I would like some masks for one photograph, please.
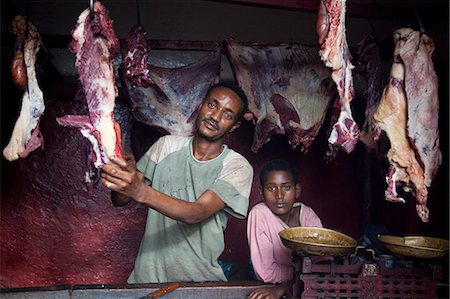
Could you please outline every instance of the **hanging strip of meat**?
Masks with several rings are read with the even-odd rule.
[[[325,65],[332,69],[332,78],[336,85],[339,95],[339,101],[336,107],[340,110],[337,121],[334,125],[328,140],[330,144],[340,147],[349,153],[355,148],[359,137],[359,129],[353,118],[351,110],[350,103],[354,96],[352,70],[354,67],[351,63],[351,56],[346,39],[345,18],[345,0],[322,0],[321,7],[319,11],[316,29],[319,35],[319,42],[323,41],[324,31],[327,27],[329,29],[319,52],[321,58]],[[328,14],[324,16],[323,8],[324,6]],[[320,22],[324,23],[321,26]]]
[[[58,123],[64,126],[79,128],[81,133],[91,142],[93,152],[95,156],[93,163],[96,168],[100,168],[105,163],[109,162],[109,157],[114,155],[122,158],[120,127],[114,118],[113,114],[117,92],[112,61],[120,51],[120,45],[112,27],[113,23],[106,8],[97,0],[94,4],[94,19],[89,18],[89,8],[82,12],[79,17],[75,28],[72,33],[73,40],[69,46],[70,50],[76,54],[76,67],[89,111],[89,116],[77,115],[67,115],[56,119]]]
[[[434,43],[428,36],[412,29],[405,28],[397,31],[404,43],[398,52],[404,64],[406,74],[405,79],[405,88],[408,106],[408,136],[415,149],[425,173],[425,184],[429,187],[432,181],[435,176],[442,161],[442,156],[439,146],[439,130],[438,126],[439,114],[438,79],[436,75],[431,57],[434,50]]]
[[[376,130],[376,126],[373,119],[374,114],[378,108],[383,90],[382,67],[379,55],[378,47],[374,38],[370,36],[368,36],[358,43],[356,51],[357,52],[355,73],[360,74],[366,79],[366,86],[364,91],[364,95],[366,102],[365,117],[365,121],[360,133],[360,139],[366,147],[367,151],[373,151],[378,149],[377,143],[374,138]]]
[[[187,136],[192,134],[198,106],[204,98],[209,88],[219,81],[221,56],[219,46],[196,62],[178,68],[166,68],[147,64],[150,47],[145,38],[145,31],[136,25],[131,30],[126,42],[124,58],[120,67],[120,77],[131,101],[133,117],[142,123],[162,129],[170,134]]]
[[[390,165],[387,177],[386,176],[387,187],[385,194],[386,200],[405,203],[405,200],[396,192],[397,185],[402,185],[405,191],[413,191],[417,199],[416,209],[419,216],[423,222],[428,222],[429,216],[429,212],[426,204],[428,192],[425,183],[423,169],[417,160],[413,146],[410,142],[407,133],[407,100],[405,92],[405,67],[400,58],[399,52],[404,43],[401,32],[395,31],[394,36],[396,44],[394,52],[394,61],[392,65],[389,81],[383,92],[379,107],[374,115],[375,124],[387,133],[391,146],[387,155]]]
[[[325,115],[335,91],[335,86],[330,77],[330,70],[323,65],[317,55],[317,48],[305,47],[298,45],[280,44],[276,45],[258,44],[241,44],[231,39],[226,39],[226,54],[231,64],[236,79],[246,94],[249,100],[249,110],[252,115],[246,119],[254,119],[256,123],[254,139],[251,149],[255,153],[276,134],[285,134],[292,148],[300,147],[305,152],[312,143],[324,121]]]
[[[21,111],[13,130],[10,141],[3,151],[4,157],[10,161],[14,161],[20,157],[25,158],[29,153],[42,146],[43,147],[44,141],[39,128],[40,119],[45,109],[43,94],[39,86],[37,81],[35,65],[36,65],[36,57],[41,45],[41,38],[35,27],[28,21],[28,33],[26,33],[26,21],[24,17],[20,16],[16,16],[12,22],[11,31],[16,35],[18,40],[24,40],[24,57],[26,69],[25,79],[27,79],[24,93],[22,98]]]
[[[154,83],[150,76],[150,72],[148,62],[148,54],[151,48],[149,43],[146,38],[146,31],[141,26],[137,25],[130,29],[129,37],[127,38],[125,48],[125,54],[121,65],[126,79],[133,87],[148,87]]]

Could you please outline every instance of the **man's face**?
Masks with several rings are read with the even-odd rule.
[[[196,121],[197,133],[200,136],[208,140],[213,141],[221,139],[226,133],[231,132],[241,124],[238,120],[239,114],[243,108],[243,103],[237,94],[233,91],[225,87],[216,87],[209,92],[199,109],[199,113]]]
[[[271,171],[266,174],[262,188],[262,192],[265,203],[273,213],[277,215],[281,218],[289,213],[292,208],[295,201],[300,195],[300,184],[295,184],[291,173],[287,171],[281,171]]]

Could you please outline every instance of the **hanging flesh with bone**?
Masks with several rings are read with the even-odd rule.
[[[10,161],[14,161],[20,157],[25,158],[31,152],[44,145],[44,140],[39,128],[39,123],[42,115],[45,109],[43,94],[38,84],[36,73],[36,57],[41,45],[41,38],[37,30],[29,21],[26,27],[27,20],[21,16],[16,16],[12,23],[11,30],[16,36],[16,58],[14,59],[12,68],[14,81],[19,88],[25,88],[22,100],[20,114],[16,122],[8,145],[4,148],[3,153],[4,157]],[[23,43],[23,53],[21,53],[22,48]],[[25,69],[23,66],[23,61],[25,64]]]
[[[388,155],[390,166],[386,180],[388,185],[385,194],[388,201],[406,202],[397,192],[397,187],[402,185],[404,190],[413,192],[417,200],[416,207],[417,214],[424,223],[429,221],[429,211],[426,205],[428,193],[427,189],[441,162],[441,154],[439,148],[439,135],[437,126],[438,114],[437,78],[434,72],[431,58],[431,54],[434,47],[432,41],[426,36],[407,28],[403,28],[394,32],[394,39],[396,44],[394,52],[394,60],[391,71],[389,82],[385,89],[378,109],[374,116],[375,122],[388,136],[391,146]],[[413,57],[418,61],[413,61]]]
[[[440,145],[438,124],[439,112],[438,79],[434,69],[433,62],[431,58],[434,50],[434,41],[425,34],[407,28],[396,32],[404,42],[399,51],[400,56],[405,68],[405,88],[408,106],[408,136],[413,145],[420,162],[424,170],[425,180],[425,185],[429,187],[437,172],[442,162],[442,155],[439,146]]]
[[[148,87],[154,83],[150,76],[150,72],[148,62],[148,54],[151,48],[146,36],[146,31],[142,27],[137,25],[131,28],[125,46],[125,54],[121,64],[121,68],[126,79],[133,87]]]
[[[320,4],[316,25],[319,43],[321,44],[320,56],[325,65],[332,69],[332,78],[336,85],[340,97],[334,105],[334,107],[339,110],[339,115],[337,120],[333,127],[328,140],[330,144],[342,148],[349,154],[356,146],[359,136],[359,129],[353,118],[350,103],[354,96],[352,70],[354,67],[351,62],[351,56],[346,39],[345,18],[346,7],[345,6],[345,0],[322,0]]]
[[[90,115],[66,115],[56,119],[60,125],[79,128],[82,135],[88,139],[92,146],[91,158],[96,169],[98,169],[109,161],[109,157],[114,156],[123,157],[121,143],[120,127],[114,118],[115,99],[117,95],[114,72],[112,61],[120,51],[120,45],[112,27],[113,23],[106,8],[97,0],[94,4],[94,15],[91,20],[88,8],[80,14],[75,28],[72,33],[73,40],[69,46],[70,50],[76,54],[76,68]],[[86,179],[88,183],[91,175],[87,175]]]
[[[365,116],[365,121],[360,133],[360,141],[364,143],[367,151],[378,151],[379,147],[378,142],[374,140],[374,135],[376,130],[376,126],[373,119],[374,114],[378,108],[383,90],[383,82],[382,67],[379,55],[378,47],[374,38],[370,36],[365,38],[359,43],[357,44],[356,51],[357,54],[355,66],[355,73],[360,74],[366,81],[366,86],[364,90],[364,97],[366,101]]]

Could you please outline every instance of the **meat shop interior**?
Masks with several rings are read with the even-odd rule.
[[[1,121],[0,298],[158,298],[246,298],[258,291],[287,286],[284,296],[295,298],[449,298],[449,2],[445,0],[416,1],[328,0],[158,0],[142,1],[105,0],[99,1],[1,0]],[[294,269],[287,283],[265,282],[253,267],[248,234],[249,220],[225,211],[229,221],[223,227],[224,246],[218,260],[227,280],[170,279],[158,282],[128,283],[144,235],[149,207],[134,201],[121,208],[112,205],[111,192],[100,179],[104,160],[97,158],[107,152],[100,140],[101,134],[93,119],[108,108],[121,130],[115,141],[138,161],[159,138],[166,135],[191,135],[198,109],[209,87],[218,82],[238,84],[248,98],[249,108],[239,127],[223,137],[224,144],[243,156],[253,168],[253,181],[248,190],[248,212],[263,200],[258,174],[269,160],[284,159],[295,167],[301,189],[296,199],[314,210],[324,227],[287,225],[269,244],[281,243],[290,254],[289,269]],[[183,267],[183,256],[171,257]],[[130,62],[140,54],[141,64]],[[115,84],[109,90],[104,84]]]

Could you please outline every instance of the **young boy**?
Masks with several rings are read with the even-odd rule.
[[[267,283],[280,284],[276,287],[258,289],[249,294],[249,298],[279,298],[289,291],[294,277],[294,266],[291,261],[292,251],[284,246],[279,236],[279,232],[290,227],[304,226],[309,227],[323,227],[320,219],[310,207],[298,201],[301,189],[294,166],[285,160],[271,160],[263,166],[260,175],[261,193],[264,201],[255,205],[251,210],[248,217],[247,233],[250,250],[250,256],[253,268],[258,279]]]

